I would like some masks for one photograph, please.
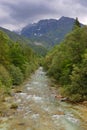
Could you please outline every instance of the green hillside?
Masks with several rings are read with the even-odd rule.
[[[20,35],[16,34],[16,33],[4,28],[0,27],[0,30],[4,31],[9,37],[12,41],[17,42],[19,42],[21,44],[26,44],[34,50],[38,55],[42,56],[46,55],[47,51],[47,49],[42,46],[38,45],[40,46],[34,44],[34,42],[29,39],[26,38]]]
[[[48,75],[55,79],[57,82],[59,87],[60,86],[62,87],[58,88],[63,96],[67,97],[69,100],[75,102],[87,100],[87,28],[86,26],[81,28],[80,26],[73,26],[75,27],[72,32],[67,35],[65,39],[61,44],[56,46],[50,51],[46,57],[44,65],[46,70],[48,71]]]
[[[29,77],[30,74],[37,68],[38,64],[38,58],[35,52],[26,44],[20,44],[20,42],[13,42],[7,35],[7,34],[2,31],[0,31],[0,91],[3,92],[9,93],[11,88],[12,88],[13,85],[19,85],[28,77]]]

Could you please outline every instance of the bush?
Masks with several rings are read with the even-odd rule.
[[[9,73],[3,65],[0,65],[0,87],[3,87],[4,85],[4,89],[7,91],[10,89],[12,84],[12,80],[9,74]]]
[[[69,99],[70,101],[74,102],[78,102],[82,101],[82,98],[80,94],[74,94],[70,96]]]
[[[22,67],[22,71],[24,75],[25,78],[29,77],[31,73],[31,66],[27,61]]]
[[[22,83],[23,81],[23,74],[20,69],[20,68],[13,65],[11,65],[9,69],[10,73],[12,77],[13,85],[18,85]]]
[[[61,94],[66,97],[68,97],[68,99],[72,102],[78,102],[83,100],[82,95],[76,90],[77,88],[76,89],[71,86],[73,85],[66,85],[60,88],[60,90]]]

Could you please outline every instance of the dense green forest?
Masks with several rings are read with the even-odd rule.
[[[45,61],[44,65],[46,70],[47,70],[48,75],[55,79],[60,86],[59,90],[63,96],[68,97],[69,100],[72,101],[76,102],[80,101],[87,100],[87,26],[81,27],[80,26],[77,18],[74,25],[74,26],[71,33],[68,34],[65,39],[62,43],[56,46],[49,52],[48,53],[45,59]]]
[[[26,44],[27,43],[23,44],[17,42],[13,42],[3,31],[0,31],[0,91],[3,92],[9,93],[11,88],[12,88],[13,85],[19,85],[36,69],[38,65],[38,59],[37,54]]]
[[[39,53],[36,54],[35,51],[32,50],[27,43],[16,42],[9,38],[9,37],[5,32],[1,31],[0,32],[0,91],[3,92],[9,93],[13,85],[20,85],[26,78],[30,76],[31,73],[35,71],[36,70],[38,66],[38,61],[41,66],[43,61],[43,63],[48,75],[56,80],[59,87],[58,88],[60,92],[63,96],[68,97],[69,100],[75,102],[87,100],[87,26],[81,26],[77,18],[72,29],[71,33],[68,34],[63,42],[57,45],[52,49],[49,51],[45,58],[45,60],[39,56],[38,55],[40,54],[44,56],[44,50],[40,49],[40,47],[36,49]]]

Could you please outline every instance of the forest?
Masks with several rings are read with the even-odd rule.
[[[46,56],[41,59],[40,56],[29,47],[28,44],[24,43],[16,42],[12,41],[3,31],[0,31],[0,90],[2,94],[5,93],[10,93],[11,88],[16,85],[20,85],[27,78],[38,68],[38,64],[42,65],[43,63],[43,66],[47,72],[47,75],[56,80],[56,84],[61,87],[58,87],[58,88],[61,94],[62,95],[66,97],[71,101],[76,102],[87,100],[87,26],[81,26],[78,20],[79,19],[76,19],[72,31],[68,34],[67,35],[63,41],[63,42],[55,46],[49,51],[48,52]]]
[[[20,85],[24,80],[30,76],[30,74],[34,72],[38,66],[38,59],[37,55],[28,45],[24,43],[25,44],[18,42],[14,42],[2,31],[0,31],[0,91],[1,91],[0,93],[2,94],[7,93],[5,94],[10,94],[10,91],[12,87],[16,85]]]
[[[51,77],[55,79],[59,87],[58,88],[61,94],[69,99],[70,101],[75,102],[80,102],[86,100],[87,100],[87,26],[83,26],[81,27],[77,18],[76,20],[73,27],[72,31],[66,36],[63,42],[58,45],[57,45],[52,49],[50,50],[46,56],[44,64],[45,69],[47,70],[47,74]]]

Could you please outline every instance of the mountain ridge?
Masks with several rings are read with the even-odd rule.
[[[54,46],[54,45],[59,43],[64,39],[65,35],[71,31],[75,20],[76,19],[62,16],[61,18],[57,20],[58,19],[44,19],[39,21],[39,22],[31,24],[29,24],[22,29],[21,34],[22,35],[28,38],[29,38],[34,41],[40,42],[46,47]]]

